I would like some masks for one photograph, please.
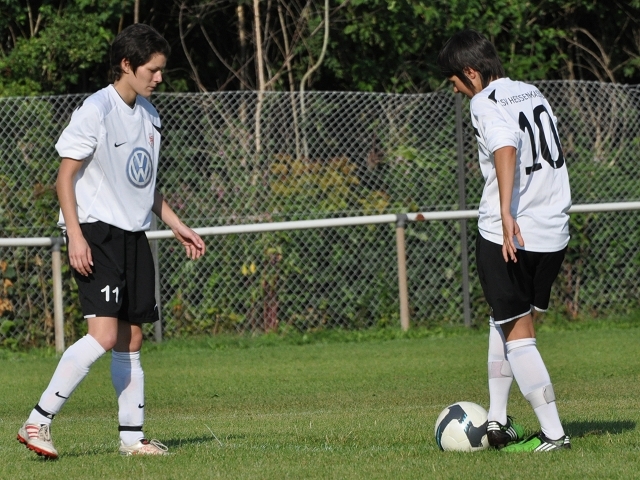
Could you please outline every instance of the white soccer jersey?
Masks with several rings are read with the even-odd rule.
[[[151,220],[151,209],[153,205],[161,137],[159,115],[153,106],[143,97],[138,96],[134,108],[129,107],[122,99],[113,86],[110,85],[87,98],[73,114],[70,122],[55,145],[60,157],[83,161],[84,163],[75,180],[75,191],[80,224],[101,221],[128,231],[148,230]],[[59,225],[65,227],[63,215],[60,210]]]
[[[477,139],[480,165],[485,180],[485,184],[479,209],[479,232],[487,240],[502,245],[503,239],[499,192],[493,153],[502,147],[511,146],[516,148],[516,171],[510,211],[520,227],[526,250],[538,252],[552,252],[562,250],[569,242],[568,211],[571,204],[570,189],[567,168],[559,140],[556,119],[548,102],[535,86],[502,78],[492,82],[471,99],[471,118]],[[517,247],[522,248],[514,238]]]

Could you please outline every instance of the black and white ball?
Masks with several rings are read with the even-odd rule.
[[[487,437],[487,411],[481,406],[472,402],[458,402],[445,408],[438,417],[435,426],[435,435],[436,441],[440,449],[446,451],[457,451],[472,452],[487,449],[489,445]]]

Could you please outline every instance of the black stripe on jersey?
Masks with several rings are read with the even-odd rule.
[[[159,132],[157,133],[161,133],[161,127],[158,126],[154,124],[153,123],[153,127]]]
[[[532,165],[534,166],[528,167],[526,167],[526,175],[530,175],[533,172],[541,169],[542,167],[543,166],[539,163],[536,163]]]
[[[493,90],[491,94],[487,97],[495,103],[497,103],[496,96],[495,98],[496,92],[496,90]]]
[[[118,431],[142,431],[144,427],[140,426],[119,426],[118,429]]]

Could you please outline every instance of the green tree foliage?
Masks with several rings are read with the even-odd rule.
[[[438,88],[442,81],[435,61],[439,50],[452,34],[464,28],[474,28],[488,36],[497,47],[509,76],[525,80],[548,79],[581,79],[624,82],[640,82],[638,67],[640,60],[640,1],[544,0],[537,2],[526,0],[420,0],[344,0],[344,27],[332,37],[333,43],[321,87],[327,88],[325,81],[361,90],[377,91],[424,92]]]
[[[37,8],[28,1],[18,0],[4,0],[0,5],[2,12],[0,26],[2,33],[2,47],[0,59],[0,96],[17,96],[33,94],[56,94],[91,89],[104,83],[108,69],[108,49],[123,8],[127,2],[108,0],[45,1]]]
[[[470,26],[483,32],[496,44],[509,76],[522,79],[580,79],[632,83],[640,82],[640,0],[540,0],[330,0],[330,45],[322,67],[311,76],[308,87],[321,90],[355,90],[401,92],[428,92],[442,87],[442,79],[435,62],[439,49],[454,32]],[[0,0],[0,96],[92,91],[105,84],[108,67],[107,54],[109,42],[125,26],[134,22],[134,0],[42,0]],[[176,91],[257,89],[255,16],[251,0],[183,1],[139,0],[139,21],[153,25],[170,41],[173,51],[165,76],[165,89]],[[262,51],[268,89],[296,90],[309,67],[318,59],[322,45],[323,0],[263,0],[259,2]]]

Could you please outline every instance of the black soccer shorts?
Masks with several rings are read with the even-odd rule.
[[[505,262],[502,253],[502,245],[496,244],[485,239],[478,233],[476,244],[476,260],[479,277],[485,298],[491,308],[491,314],[496,324],[504,323],[522,317],[530,312],[532,306],[539,311],[544,311],[548,310],[551,288],[558,274],[566,252],[566,246],[562,251],[552,252],[533,252],[517,249],[516,254],[517,262]]]
[[[97,222],[80,224],[83,234],[91,249],[93,261],[92,273],[86,278],[74,270],[74,274],[78,287],[82,311],[85,318],[100,317],[109,317],[121,319],[134,324],[151,323],[159,319],[155,295],[155,275],[154,264],[148,241],[144,232],[129,232],[103,222]]]

